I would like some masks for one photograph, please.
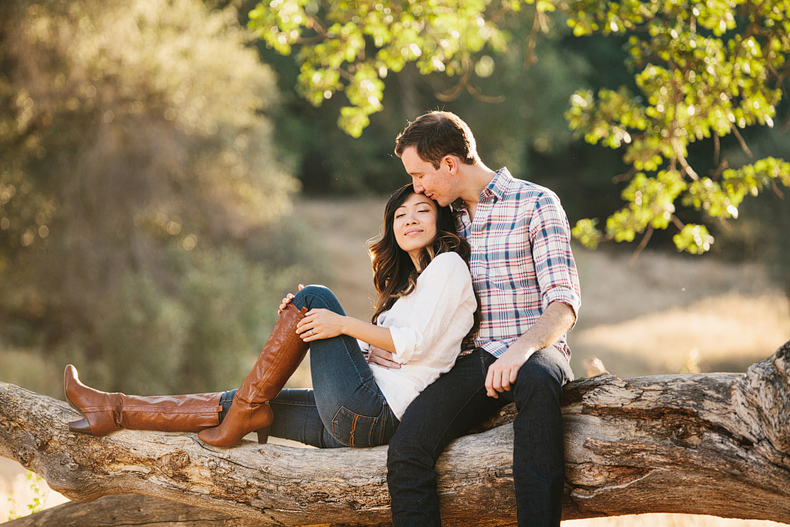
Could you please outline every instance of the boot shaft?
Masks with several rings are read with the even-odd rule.
[[[123,427],[127,429],[194,432],[210,427],[216,426],[219,422],[221,392],[166,396],[138,396],[104,392],[88,387],[79,381],[77,371],[72,365],[67,365],[65,373],[64,385],[67,401],[84,413],[84,420],[70,423],[70,430],[101,436]]]
[[[124,428],[138,430],[177,431],[186,432],[196,432],[219,424],[219,415],[222,410],[220,403],[222,392],[183,395],[142,397],[122,395],[122,408],[119,414],[119,424]]]
[[[309,347],[296,333],[296,327],[299,321],[303,319],[307,310],[306,308],[298,309],[293,304],[289,304],[281,315],[271,334],[267,340],[255,364],[245,380],[241,388],[236,393],[235,399],[249,405],[256,405],[272,399],[277,396],[285,384],[302,362]]]
[[[295,332],[298,322],[303,319],[307,309],[300,310],[290,303],[282,313],[255,364],[242,385],[237,391],[227,415],[219,426],[199,432],[199,438],[209,444],[222,447],[229,447],[235,444],[248,433],[259,430],[259,442],[268,435],[266,428],[271,425],[273,418],[272,411],[266,402],[276,397],[302,361],[309,347]]]

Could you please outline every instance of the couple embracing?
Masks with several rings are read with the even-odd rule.
[[[480,161],[473,134],[464,121],[450,112],[430,112],[411,122],[396,139],[396,151],[413,182],[394,193],[386,205],[381,238],[371,246],[377,300],[371,323],[348,317],[331,291],[321,286],[307,286],[282,300],[279,320],[242,387],[228,392],[144,397],[97,391],[80,383],[75,367],[67,365],[65,379],[66,398],[83,412],[84,419],[70,423],[71,430],[100,436],[120,428],[197,432],[205,443],[228,448],[254,430],[262,443],[270,435],[321,447],[362,447],[388,444],[388,477],[393,522],[396,527],[441,526],[435,463],[445,447],[509,402],[515,401],[513,468],[519,525],[560,525],[564,481],[564,457],[561,406],[562,385],[572,379],[566,333],[575,323],[580,303],[578,275],[571,250],[569,223],[556,195],[548,189],[513,178],[505,167],[493,172]],[[286,382],[303,360],[309,347],[313,389],[282,389]]]

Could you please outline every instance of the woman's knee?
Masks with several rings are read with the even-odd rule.
[[[330,289],[322,285],[313,284],[306,286],[297,292],[294,298],[294,301],[299,300],[303,300],[309,298],[326,298],[330,297],[334,299],[334,295]]]
[[[301,308],[305,307],[309,309],[316,308],[326,308],[344,314],[339,302],[333,292],[327,287],[320,285],[308,285],[297,293],[292,301],[296,307]]]

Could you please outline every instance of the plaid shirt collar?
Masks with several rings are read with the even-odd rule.
[[[514,179],[507,169],[503,167],[496,172],[495,175],[491,181],[486,187],[481,194],[481,200],[484,196],[489,198],[491,197],[495,198],[494,201],[504,198],[507,191],[510,186],[510,184]]]
[[[503,167],[495,172],[495,175],[486,187],[481,192],[479,198],[479,202],[491,200],[495,203],[505,197],[511,183],[514,179],[507,168]],[[451,209],[456,213],[461,214],[466,213],[468,220],[468,209],[460,197],[451,205]]]

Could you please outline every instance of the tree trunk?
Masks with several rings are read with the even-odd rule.
[[[210,510],[143,495],[126,494],[115,496],[105,496],[88,503],[70,502],[2,524],[5,527],[141,527],[147,526],[166,527],[259,527],[259,522]]]
[[[790,523],[790,341],[770,358],[755,364],[744,374],[667,375],[621,380],[608,374],[572,382],[564,390],[566,489],[562,518],[571,519],[651,512],[705,514],[731,518],[762,519]],[[255,521],[259,525],[386,525],[390,519],[385,474],[386,448],[320,450],[245,443],[229,450],[201,444],[196,435],[122,430],[102,438],[70,433],[66,424],[79,416],[64,403],[0,382],[0,455],[14,459],[46,479],[50,486],[73,500],[89,501],[105,495],[140,493]],[[512,425],[507,424],[454,440],[437,465],[445,526],[503,526],[515,524],[515,502],[512,479]]]

